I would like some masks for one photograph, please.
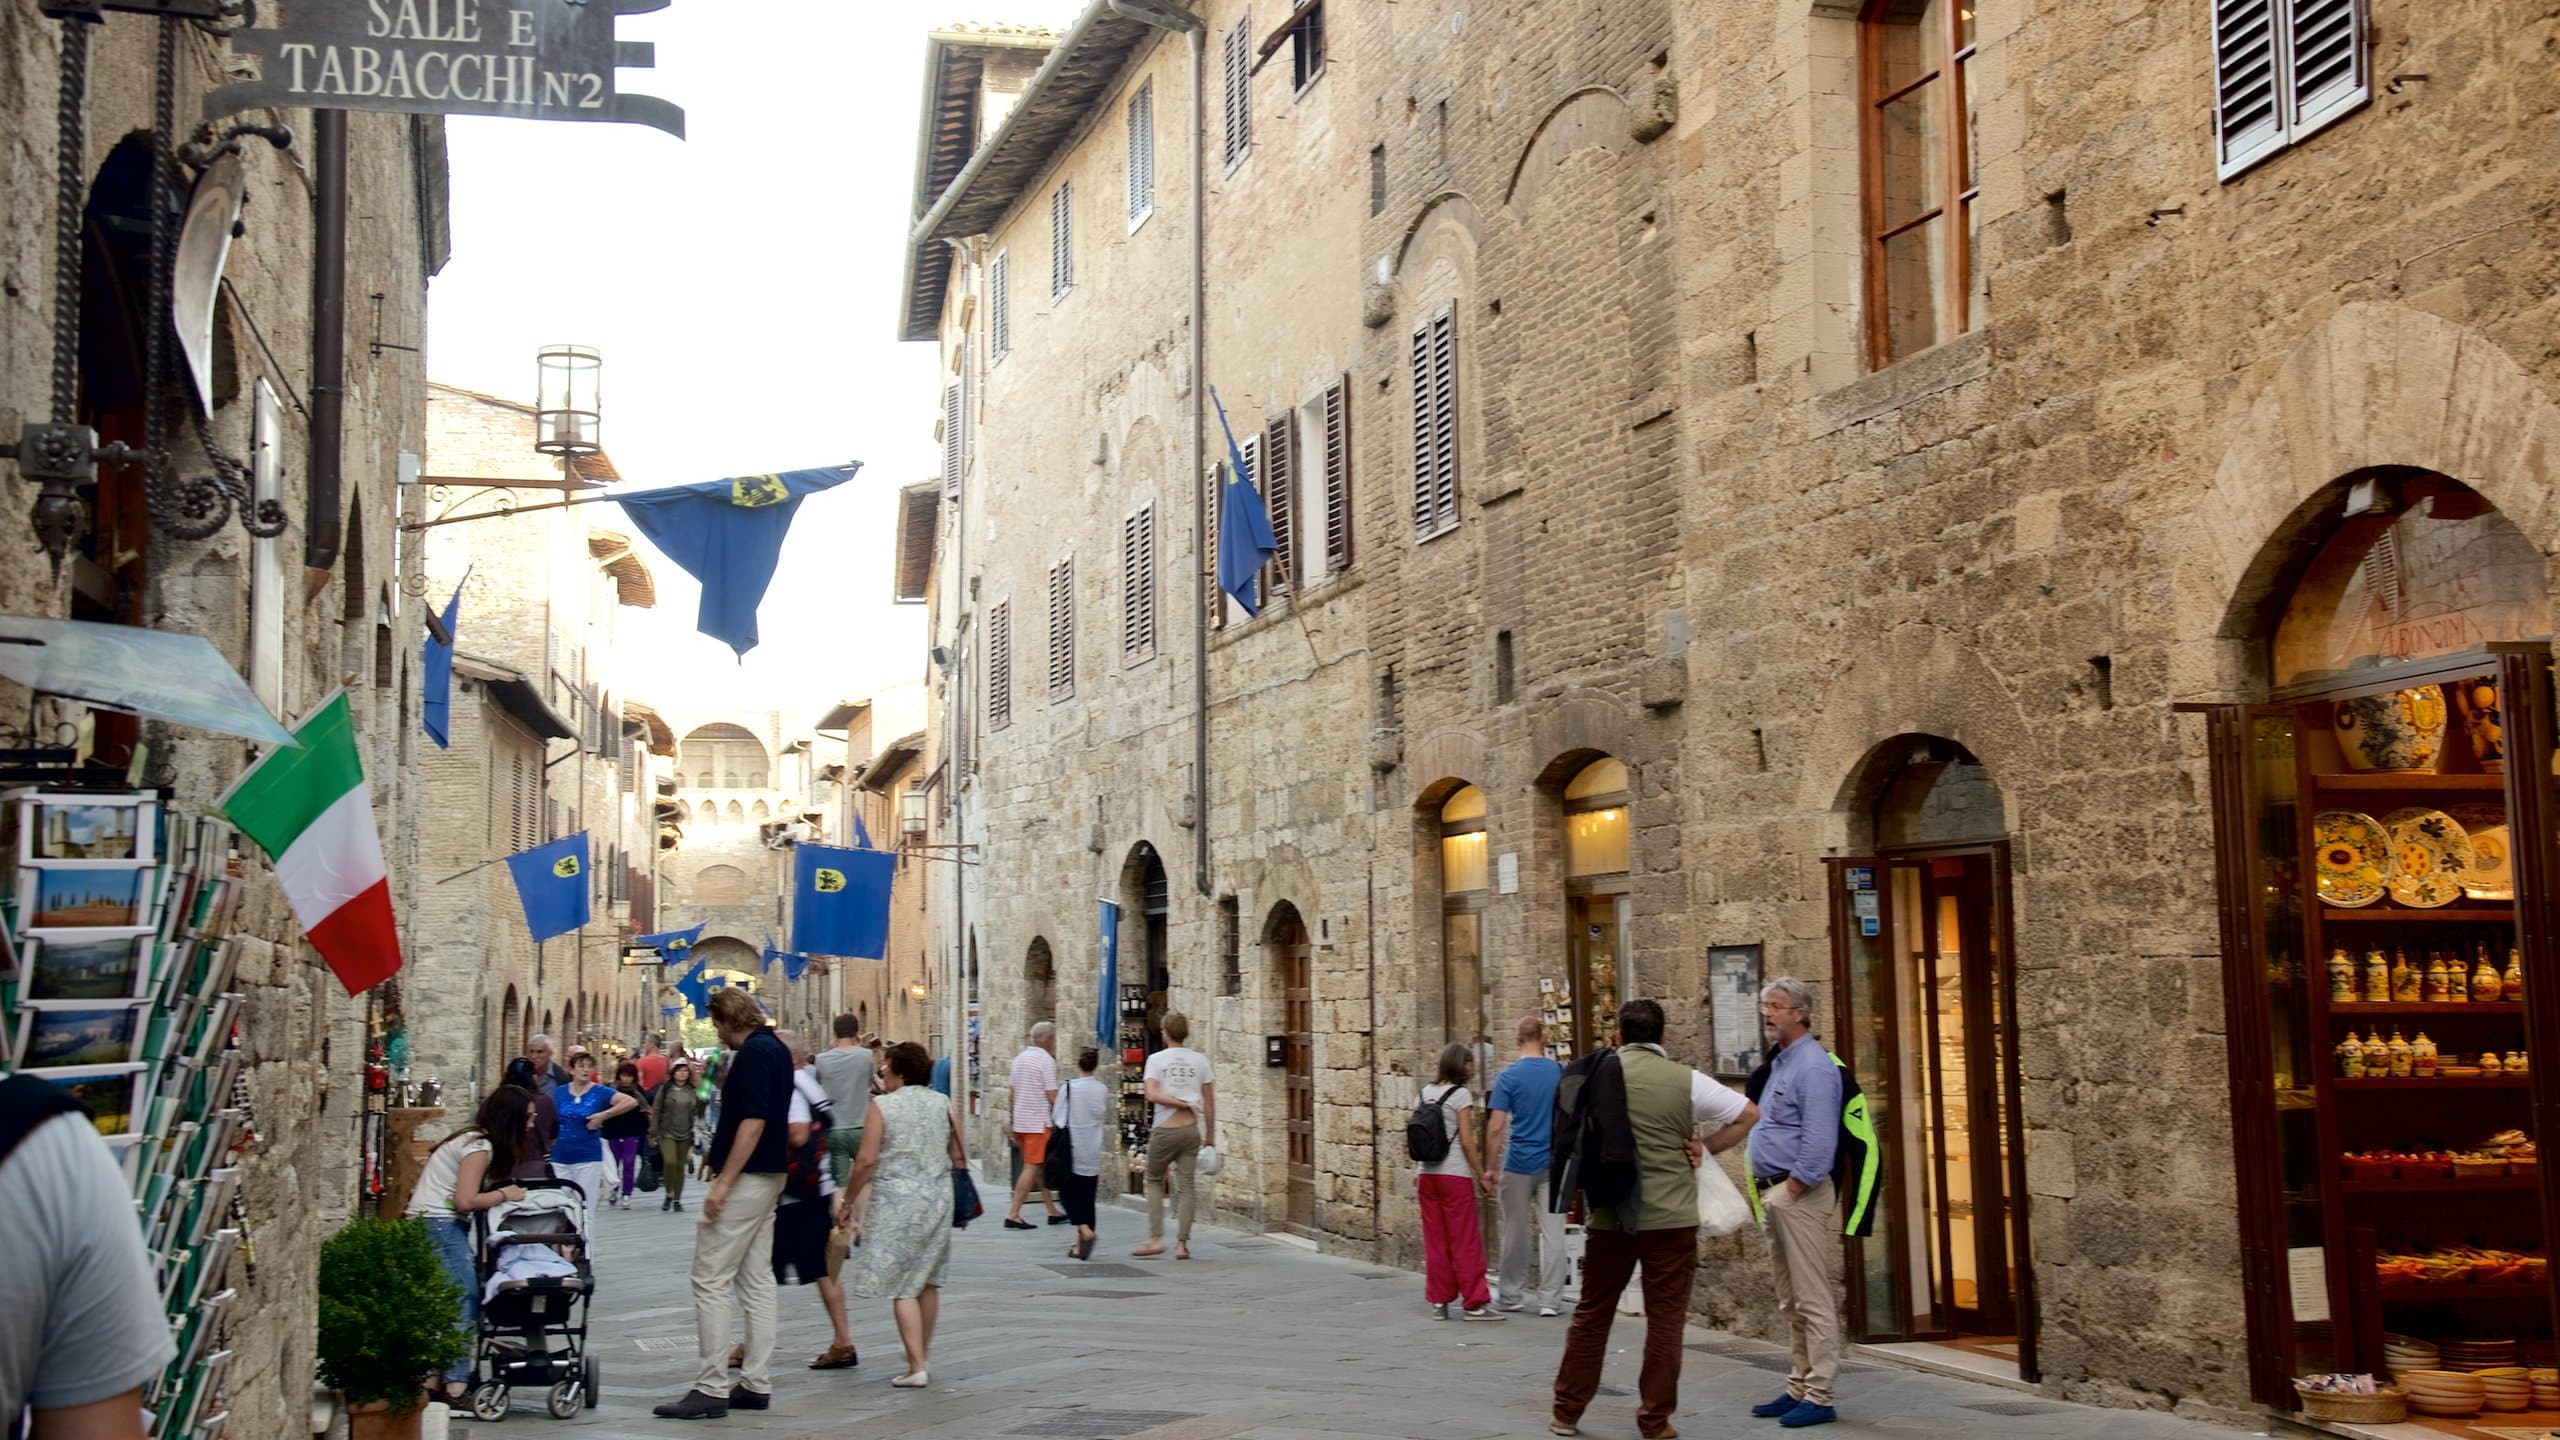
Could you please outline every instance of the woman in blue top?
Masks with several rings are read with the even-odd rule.
[[[596,1255],[597,1201],[607,1181],[603,1129],[607,1120],[638,1107],[638,1102],[630,1095],[598,1082],[595,1056],[578,1049],[569,1058],[571,1081],[552,1092],[560,1122],[549,1156],[558,1178],[576,1182],[584,1191],[585,1213],[582,1227],[590,1260]]]

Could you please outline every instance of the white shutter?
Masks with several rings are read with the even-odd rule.
[[[1223,494],[1227,480],[1227,465],[1221,461],[1211,467],[1203,482],[1208,488],[1205,510],[1206,528],[1202,543],[1206,553],[1202,603],[1208,627],[1213,630],[1224,627],[1226,610],[1225,597],[1219,583],[1219,559],[1221,547]]]
[[[1074,666],[1073,566],[1072,557],[1067,557],[1050,567],[1048,593],[1049,646],[1048,663],[1048,691],[1052,701],[1073,696],[1075,683]]]
[[[1052,210],[1052,301],[1062,298],[1074,284],[1072,181],[1062,181],[1054,193]]]
[[[960,494],[962,470],[963,387],[956,381],[944,386],[943,461],[943,493],[948,498],[955,498]]]
[[[1240,17],[1226,37],[1224,47],[1224,163],[1231,168],[1241,161],[1249,151],[1251,142],[1250,77],[1253,56],[1248,17]]]
[[[1129,103],[1127,113],[1128,148],[1127,187],[1128,217],[1132,227],[1149,215],[1154,207],[1154,130],[1151,80],[1141,85]]]
[[[2219,173],[2225,179],[2284,145],[2284,126],[2279,90],[2281,51],[2277,0],[2214,0],[2214,32]]]
[[[2285,0],[2288,12],[2287,41],[2289,60],[2289,141],[2297,142],[2371,98],[2371,75],[2364,0]]]
[[[2218,175],[2226,180],[2355,109],[2371,98],[2371,67],[2368,47],[2368,0],[2214,0]]]
[[[1013,683],[1010,620],[1010,599],[996,603],[989,611],[986,714],[989,730],[1001,730],[1010,725]]]
[[[1010,274],[1009,251],[1001,251],[995,256],[990,269],[990,325],[991,363],[1000,363],[1010,351]]]

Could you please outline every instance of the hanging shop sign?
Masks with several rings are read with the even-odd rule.
[[[614,27],[621,16],[663,10],[671,0],[287,0],[281,25],[232,33],[231,49],[260,61],[258,78],[218,88],[205,98],[207,119],[258,107],[296,107],[643,124],[683,138],[684,112],[663,98],[617,92],[616,69],[654,67],[654,44],[617,40]]]

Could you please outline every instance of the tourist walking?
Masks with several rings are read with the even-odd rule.
[[[667,1041],[661,1037],[645,1045],[634,1063],[637,1067],[643,1092],[653,1093],[664,1083],[670,1064]]]
[[[832,1344],[807,1366],[815,1370],[850,1368],[859,1361],[850,1335],[843,1288],[828,1259],[838,1188],[832,1176],[830,1140],[836,1111],[811,1063],[812,1055],[797,1037],[787,1037],[796,1065],[788,1119],[789,1161],[775,1222],[772,1261],[776,1285],[815,1285],[832,1330]]]
[[[682,1197],[691,1163],[695,1126],[702,1109],[692,1060],[680,1056],[669,1061],[666,1081],[652,1093],[651,1136],[660,1156],[663,1187],[662,1211],[682,1211]]]
[[[1049,1125],[1060,1083],[1054,1056],[1055,1024],[1044,1019],[1032,1027],[1026,1047],[1014,1059],[1009,1070],[1011,1138],[1020,1162],[1004,1227],[1020,1231],[1039,1228],[1021,1218],[1021,1209],[1032,1189],[1038,1188],[1052,1224],[1066,1224],[1064,1214],[1045,1182],[1044,1164]]]
[[[923,1388],[928,1382],[929,1351],[938,1316],[939,1290],[948,1259],[954,1207],[953,1172],[968,1168],[965,1142],[956,1109],[929,1085],[932,1059],[921,1045],[904,1041],[885,1051],[880,1095],[871,1102],[849,1189],[838,1196],[838,1223],[847,1224],[860,1212],[855,1292],[868,1298],[889,1298],[908,1370],[890,1383],[901,1388]]]
[[[1517,1028],[1518,1055],[1495,1079],[1485,1105],[1490,1115],[1486,1144],[1487,1155],[1500,1157],[1497,1200],[1499,1221],[1499,1307],[1506,1312],[1521,1312],[1534,1304],[1540,1317],[1557,1317],[1567,1270],[1564,1213],[1547,1206],[1543,1183],[1551,1158],[1550,1136],[1554,1103],[1563,1066],[1545,1053],[1545,1022],[1535,1014],[1522,1018]],[[1538,1283],[1530,1284],[1534,1248]]]
[[[1148,1221],[1148,1239],[1130,1253],[1139,1258],[1163,1254],[1165,1190],[1176,1173],[1181,1179],[1174,1255],[1177,1260],[1190,1260],[1189,1242],[1196,1212],[1197,1160],[1202,1149],[1214,1145],[1216,1116],[1214,1072],[1207,1056],[1187,1046],[1189,1022],[1182,1012],[1166,1012],[1159,1025],[1170,1045],[1147,1058],[1143,1071],[1144,1097],[1153,1107],[1144,1166]]]
[[[706,1159],[714,1178],[702,1202],[690,1275],[696,1318],[698,1371],[694,1384],[681,1398],[654,1407],[661,1418],[724,1418],[731,1408],[769,1409],[776,1298],[771,1262],[774,1218],[788,1163],[787,1125],[793,1088],[791,1056],[768,1026],[754,998],[741,988],[721,988],[710,998],[709,1015],[724,1045],[733,1047],[720,1093],[720,1114]],[[728,1334],[742,1309],[745,1335],[741,1372],[732,1383]]]
[[[1842,1251],[1833,1170],[1842,1106],[1840,1066],[1810,1030],[1812,994],[1804,980],[1781,976],[1762,987],[1760,1011],[1764,1033],[1775,1047],[1762,1100],[1762,1122],[1751,1134],[1747,1152],[1755,1195],[1770,1245],[1773,1282],[1792,1341],[1786,1392],[1752,1408],[1755,1416],[1778,1419],[1784,1428],[1801,1428],[1835,1421],[1834,1385],[1840,1362],[1840,1322],[1835,1297]]]
[[[1555,1382],[1551,1431],[1571,1436],[1598,1388],[1617,1302],[1640,1264],[1646,1336],[1639,1378],[1638,1429],[1649,1440],[1677,1436],[1669,1421],[1676,1407],[1683,1339],[1696,1267],[1698,1126],[1710,1128],[1702,1152],[1718,1153],[1743,1140],[1760,1114],[1742,1095],[1668,1056],[1662,1046],[1665,1013],[1656,1001],[1637,998],[1618,1010],[1620,1045],[1612,1057],[1624,1099],[1624,1115],[1605,1117],[1603,1124],[1623,1125],[1632,1138],[1636,1167],[1632,1192],[1601,1201],[1588,1195],[1583,1285]]]
[[[430,1152],[403,1213],[424,1225],[445,1273],[461,1290],[463,1328],[476,1331],[481,1289],[473,1258],[471,1215],[481,1210],[525,1198],[523,1187],[502,1183],[491,1189],[488,1182],[512,1174],[519,1153],[531,1140],[531,1095],[519,1088],[502,1084],[483,1099],[472,1122],[447,1137]],[[453,1408],[466,1405],[473,1362],[468,1350],[444,1371],[442,1398]]]
[[[1494,1194],[1495,1185],[1474,1130],[1462,1113],[1477,1103],[1468,1086],[1474,1067],[1472,1046],[1452,1042],[1440,1052],[1434,1081],[1424,1086],[1413,1118],[1417,1127],[1433,1120],[1442,1128],[1436,1157],[1425,1144],[1411,1145],[1418,1164],[1417,1191],[1426,1264],[1426,1299],[1435,1320],[1449,1320],[1453,1303],[1467,1321],[1498,1321],[1485,1276],[1484,1250],[1477,1196]]]
[[[1088,1046],[1077,1057],[1078,1076],[1061,1089],[1053,1123],[1067,1131],[1069,1152],[1060,1190],[1067,1216],[1076,1229],[1076,1238],[1068,1251],[1072,1259],[1088,1260],[1097,1240],[1097,1191],[1103,1141],[1108,1122],[1109,1093],[1095,1076],[1100,1052]]]
[[[614,1089],[634,1101],[631,1109],[618,1111],[606,1120],[602,1133],[613,1160],[616,1184],[610,1196],[610,1203],[620,1208],[636,1189],[639,1156],[652,1131],[652,1119],[648,1106],[647,1091],[637,1062],[626,1060],[617,1064]]]
[[[597,1081],[595,1056],[580,1049],[570,1055],[570,1081],[551,1094],[559,1115],[559,1129],[552,1142],[550,1160],[556,1176],[579,1185],[584,1195],[584,1221],[582,1227],[588,1257],[592,1260],[599,1252],[596,1220],[605,1190],[609,1186],[603,1130],[609,1119],[637,1106],[635,1099]]]
[[[833,1020],[834,1045],[814,1058],[815,1071],[833,1111],[834,1123],[827,1136],[833,1188],[842,1189],[847,1183],[854,1156],[858,1153],[872,1090],[876,1051],[858,1039],[859,1018],[852,1014],[840,1014]]]

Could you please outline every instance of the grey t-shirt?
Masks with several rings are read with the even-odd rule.
[[[26,1136],[0,1167],[0,1216],[6,1216],[11,1241],[0,1246],[0,1315],[0,1426],[12,1424],[24,1405],[51,1410],[91,1404],[137,1388],[157,1375],[174,1357],[174,1342],[146,1256],[130,1193],[112,1157],[82,1115],[51,1119]]]
[[[858,1130],[863,1127],[871,1097],[870,1091],[875,1062],[873,1052],[868,1048],[855,1046],[832,1048],[816,1053],[813,1064],[833,1112],[833,1125],[840,1130]]]

